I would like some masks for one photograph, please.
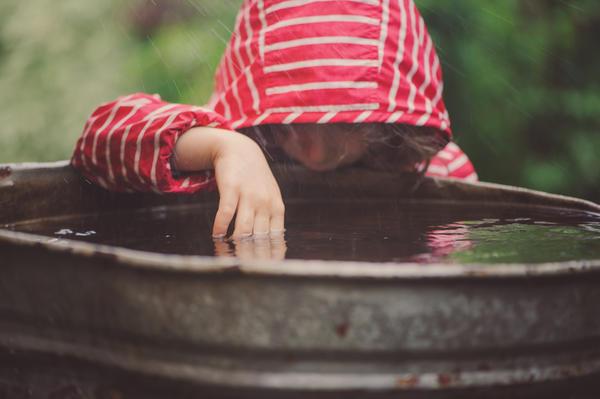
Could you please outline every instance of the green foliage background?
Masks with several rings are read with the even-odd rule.
[[[459,0],[416,0],[434,39],[444,70],[446,104],[450,111],[456,140],[470,156],[482,180],[522,186],[600,201],[600,55],[598,44],[600,37],[600,3],[596,0]],[[49,161],[68,158],[87,116],[98,104],[133,91],[160,93],[165,100],[198,104],[206,102],[212,89],[212,76],[229,36],[240,0],[171,0],[169,9],[158,19],[149,17],[161,1],[136,2],[68,0],[31,0],[24,2],[9,0],[0,4],[0,162]]]

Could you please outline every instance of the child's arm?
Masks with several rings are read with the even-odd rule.
[[[204,127],[194,127],[180,137],[175,146],[174,157],[174,164],[177,169],[183,171],[191,171],[214,168],[220,196],[220,201],[213,228],[213,236],[224,236],[233,217],[237,213],[233,236],[239,236],[253,234],[265,234],[271,232],[282,232],[284,227],[284,207],[279,189],[260,147],[251,139],[235,131]]]
[[[152,191],[160,193],[193,192],[219,187],[221,199],[213,234],[218,235],[225,233],[234,213],[238,213],[235,229],[235,235],[283,230],[283,206],[277,185],[258,146],[245,136],[229,130],[230,126],[219,114],[204,108],[163,102],[156,96],[135,94],[120,98],[97,108],[88,119],[83,133],[78,141],[71,161],[74,167],[88,179],[105,188],[117,191]],[[179,176],[171,172],[171,161],[183,170],[198,172]],[[212,126],[220,129],[192,129],[198,126]],[[224,139],[216,138],[215,132],[227,134]],[[178,148],[178,156],[173,158],[176,144]],[[217,170],[216,183],[213,168]],[[192,133],[184,141],[180,141],[188,134]],[[264,197],[270,197],[268,203]]]

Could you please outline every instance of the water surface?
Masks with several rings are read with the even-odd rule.
[[[241,258],[354,260],[367,261],[470,263],[545,262],[584,259],[600,259],[600,214],[552,208],[538,208],[441,202],[381,200],[329,200],[320,202],[290,201],[286,203],[286,233],[282,236],[253,238],[240,240],[213,240],[210,233],[216,208],[212,205],[194,205],[166,207],[125,213],[119,212],[55,218],[20,223],[4,226],[11,229],[45,235],[51,241],[68,244],[68,240],[79,240],[163,253],[193,255],[237,256]]]

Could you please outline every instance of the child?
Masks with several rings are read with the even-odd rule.
[[[279,189],[260,147],[246,135],[252,129],[257,137],[280,146],[287,155],[313,170],[324,171],[359,162],[374,167],[421,172],[430,159],[426,175],[462,178],[474,181],[478,178],[469,160],[455,144],[448,144],[451,134],[448,115],[442,100],[442,81],[439,61],[423,21],[411,0],[246,0],[237,17],[233,34],[216,74],[215,90],[207,107],[165,103],[157,95],[134,94],[100,106],[89,118],[75,149],[71,163],[87,178],[108,189],[122,191],[193,192],[218,186],[220,201],[213,228],[213,236],[223,236],[236,213],[234,236],[280,232],[284,227],[284,207]]]

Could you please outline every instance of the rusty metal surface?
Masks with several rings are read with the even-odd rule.
[[[449,397],[475,389],[499,387],[515,394],[526,386],[543,393],[546,387],[565,387],[582,377],[592,381],[600,375],[600,260],[530,265],[433,265],[429,266],[317,261],[241,261],[235,259],[165,255],[79,242],[42,243],[39,236],[0,229],[0,346],[12,350],[64,356],[113,369],[207,388],[240,390],[235,395],[246,396],[300,392],[323,395],[338,393],[428,395],[424,397]],[[86,184],[66,164],[0,166],[0,223],[64,213],[82,213],[119,207],[132,208],[196,201],[216,201],[215,195],[184,197],[112,194]],[[585,201],[497,185],[464,183],[439,179],[427,179],[412,193],[406,194],[414,184],[409,177],[385,176],[354,170],[316,176],[286,167],[275,170],[285,197],[320,195],[405,196],[451,201],[514,203],[600,211],[600,206]]]

